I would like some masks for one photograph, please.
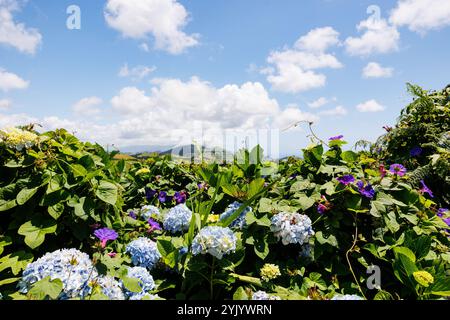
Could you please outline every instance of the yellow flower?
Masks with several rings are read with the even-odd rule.
[[[209,215],[207,221],[209,223],[217,223],[219,221],[220,217],[219,215]]]
[[[425,287],[427,287],[431,284],[434,283],[434,279],[432,275],[426,271],[416,271],[418,272],[414,272],[413,275],[414,279],[421,285]]]
[[[139,169],[136,173],[136,175],[140,175],[150,173],[150,170],[147,168],[143,168]]]
[[[262,279],[265,281],[269,281],[278,277],[281,276],[281,273],[278,266],[273,264],[265,264],[260,270],[260,274]]]
[[[22,151],[25,148],[30,148],[38,142],[39,138],[37,135],[29,131],[19,129],[14,127],[12,128],[8,128],[0,131],[0,142],[5,143],[8,148],[14,148],[18,151]]]

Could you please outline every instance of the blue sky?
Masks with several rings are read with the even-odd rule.
[[[314,120],[316,133],[324,139],[342,133],[351,144],[360,139],[373,140],[383,132],[382,126],[393,124],[400,111],[410,100],[405,89],[405,82],[416,83],[428,89],[440,89],[449,83],[446,78],[450,33],[450,3],[437,0],[361,1],[332,0],[312,1],[287,0],[277,1],[248,0],[244,1],[156,0],[74,0],[68,1],[28,0],[0,0],[0,127],[22,124],[32,121],[40,123],[47,129],[64,127],[86,139],[119,146],[182,144],[198,138],[194,134],[202,128],[206,138],[205,143],[217,143],[223,133],[248,132],[270,128],[283,130],[299,120]],[[281,155],[296,154],[307,144],[306,131],[293,128],[279,134],[279,151]],[[81,10],[81,30],[68,30],[66,8],[76,4]]]

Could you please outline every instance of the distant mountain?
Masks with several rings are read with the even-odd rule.
[[[151,153],[155,152],[160,153],[171,148],[171,146],[163,146],[159,145],[153,146],[143,145],[137,146],[128,146],[120,148],[119,149],[121,153],[132,154],[147,153]]]

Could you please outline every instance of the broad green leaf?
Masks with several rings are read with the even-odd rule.
[[[22,189],[18,194],[16,199],[18,204],[21,205],[23,205],[30,199],[35,195],[39,188],[35,188],[31,189]]]
[[[112,183],[107,181],[101,180],[97,189],[96,192],[97,197],[101,200],[112,205],[115,205],[117,201],[118,195],[118,189],[116,185]]]
[[[53,220],[34,219],[34,220],[29,221],[20,226],[19,231],[18,229],[18,234],[25,236],[25,242],[30,248],[34,249],[40,246],[44,242],[46,234],[50,234],[55,232],[57,228],[57,223]]]
[[[5,256],[0,259],[0,272],[2,271],[10,268],[12,273],[17,276],[23,269],[25,269],[28,264],[32,262],[33,258],[33,256],[31,253],[27,253],[23,251],[19,251],[11,254],[9,254]]]
[[[414,253],[409,248],[405,247],[396,247],[393,249],[396,256],[397,256],[400,254],[402,254],[409,258],[409,260],[411,260],[414,264],[416,261],[416,257]]]
[[[239,287],[235,292],[233,295],[233,300],[249,300],[249,298],[244,288],[243,287]]]
[[[22,278],[20,277],[16,277],[14,278],[7,278],[9,279],[0,280],[0,286],[11,284],[17,282]]]
[[[126,289],[132,292],[137,293],[141,292],[142,290],[142,289],[140,285],[140,280],[139,279],[126,276],[124,277],[122,277],[122,282]]]
[[[7,211],[17,206],[17,203],[15,199],[14,200],[4,201],[5,200],[0,200],[0,212]]]
[[[35,283],[29,291],[28,294],[30,296],[35,300],[43,300],[47,298],[47,295],[51,299],[56,300],[60,294],[63,288],[63,284],[61,280],[57,279],[51,280],[50,276],[43,279]]]
[[[351,151],[346,151],[341,154],[342,161],[343,160],[348,163],[353,163],[357,161],[358,160],[358,156],[355,152]]]

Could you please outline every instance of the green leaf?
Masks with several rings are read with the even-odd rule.
[[[388,292],[383,290],[381,290],[375,295],[374,300],[394,300],[393,296]]]
[[[30,296],[35,300],[43,300],[47,298],[47,295],[51,299],[56,300],[60,294],[63,288],[63,284],[61,280],[57,279],[51,280],[50,276],[43,279],[35,283],[29,291],[28,294]]]
[[[259,193],[264,187],[265,181],[263,178],[259,178],[254,180],[253,180],[248,187],[247,198],[251,198]]]
[[[61,216],[64,211],[64,207],[65,208],[63,203],[58,203],[58,204],[51,206],[49,206],[47,212],[48,210],[49,215],[56,220]]]
[[[101,180],[97,189],[96,192],[97,197],[101,200],[112,205],[115,205],[117,201],[118,195],[118,189],[116,185],[112,183],[107,181]]]
[[[318,231],[315,236],[316,240],[321,244],[328,244],[334,247],[338,247],[338,245],[337,238],[333,235],[331,234],[326,237],[324,236],[322,231]]]
[[[0,200],[0,212],[7,211],[17,206],[17,203],[15,199],[14,200],[4,201],[5,200]]]
[[[299,204],[302,210],[305,211],[312,207],[315,203],[314,199],[303,194],[300,194],[295,196],[299,198],[297,198],[293,200],[293,203],[298,204]]]
[[[309,274],[309,276],[304,278],[305,284],[307,287],[308,288],[316,287],[321,290],[326,290],[327,287],[326,284],[325,280],[321,278],[321,274],[319,273],[313,272]]]
[[[38,190],[38,188],[34,188],[32,189],[22,189],[18,194],[16,199],[18,204],[21,205],[23,205],[30,199],[35,195]]]
[[[406,247],[396,247],[394,248],[393,248],[395,255],[398,256],[399,254],[403,254],[404,255],[410,260],[414,263],[416,262],[416,257],[412,250]]]
[[[233,300],[249,300],[249,298],[244,288],[243,287],[239,287],[235,292],[233,295]]]
[[[412,260],[405,255],[401,253],[397,253],[396,256],[396,260],[395,260],[393,265],[394,271],[394,275],[404,284],[408,285],[412,288],[414,288],[415,284],[412,280],[412,276],[414,272],[418,271],[417,267]]]
[[[57,228],[57,223],[53,220],[34,219],[25,223],[21,225],[18,231],[18,234],[25,236],[25,242],[30,248],[34,249],[40,246],[45,240],[45,235],[50,234],[55,232]]]
[[[122,282],[126,289],[132,292],[137,293],[141,292],[142,290],[141,286],[140,285],[140,280],[136,278],[132,278],[127,276],[123,277],[122,278]]]
[[[0,281],[0,286],[11,284],[16,282],[20,280],[22,278],[20,277],[14,277],[16,278],[11,278],[5,279]]]
[[[88,171],[87,172],[86,168],[79,164],[72,164],[71,166],[74,177],[85,177],[87,175]]]
[[[355,152],[351,151],[346,151],[341,154],[342,161],[343,160],[348,163],[353,163],[357,161],[358,160],[358,156]]]
[[[372,201],[371,204],[370,214],[373,216],[377,217],[381,217],[382,215],[386,213],[386,207],[381,202],[377,201]]]
[[[270,252],[269,250],[269,246],[267,242],[267,235],[263,238],[255,238],[254,245],[254,250],[257,256],[263,260],[265,259]]]
[[[435,281],[431,287],[430,288],[431,293],[435,295],[447,297],[450,296],[450,277],[444,275],[444,276],[437,279],[435,279]]]
[[[164,263],[173,268],[176,264],[176,258],[178,250],[177,249],[172,243],[170,240],[165,240],[159,239],[157,242],[157,246],[158,250],[160,253],[164,262]]]
[[[33,256],[31,253],[27,253],[23,251],[19,251],[5,256],[0,259],[0,272],[2,271],[10,268],[12,272],[14,275],[18,275],[23,269],[25,269],[28,264],[33,260]]]
[[[4,250],[4,247],[8,246],[12,244],[12,241],[10,237],[6,236],[0,236],[0,257]]]

